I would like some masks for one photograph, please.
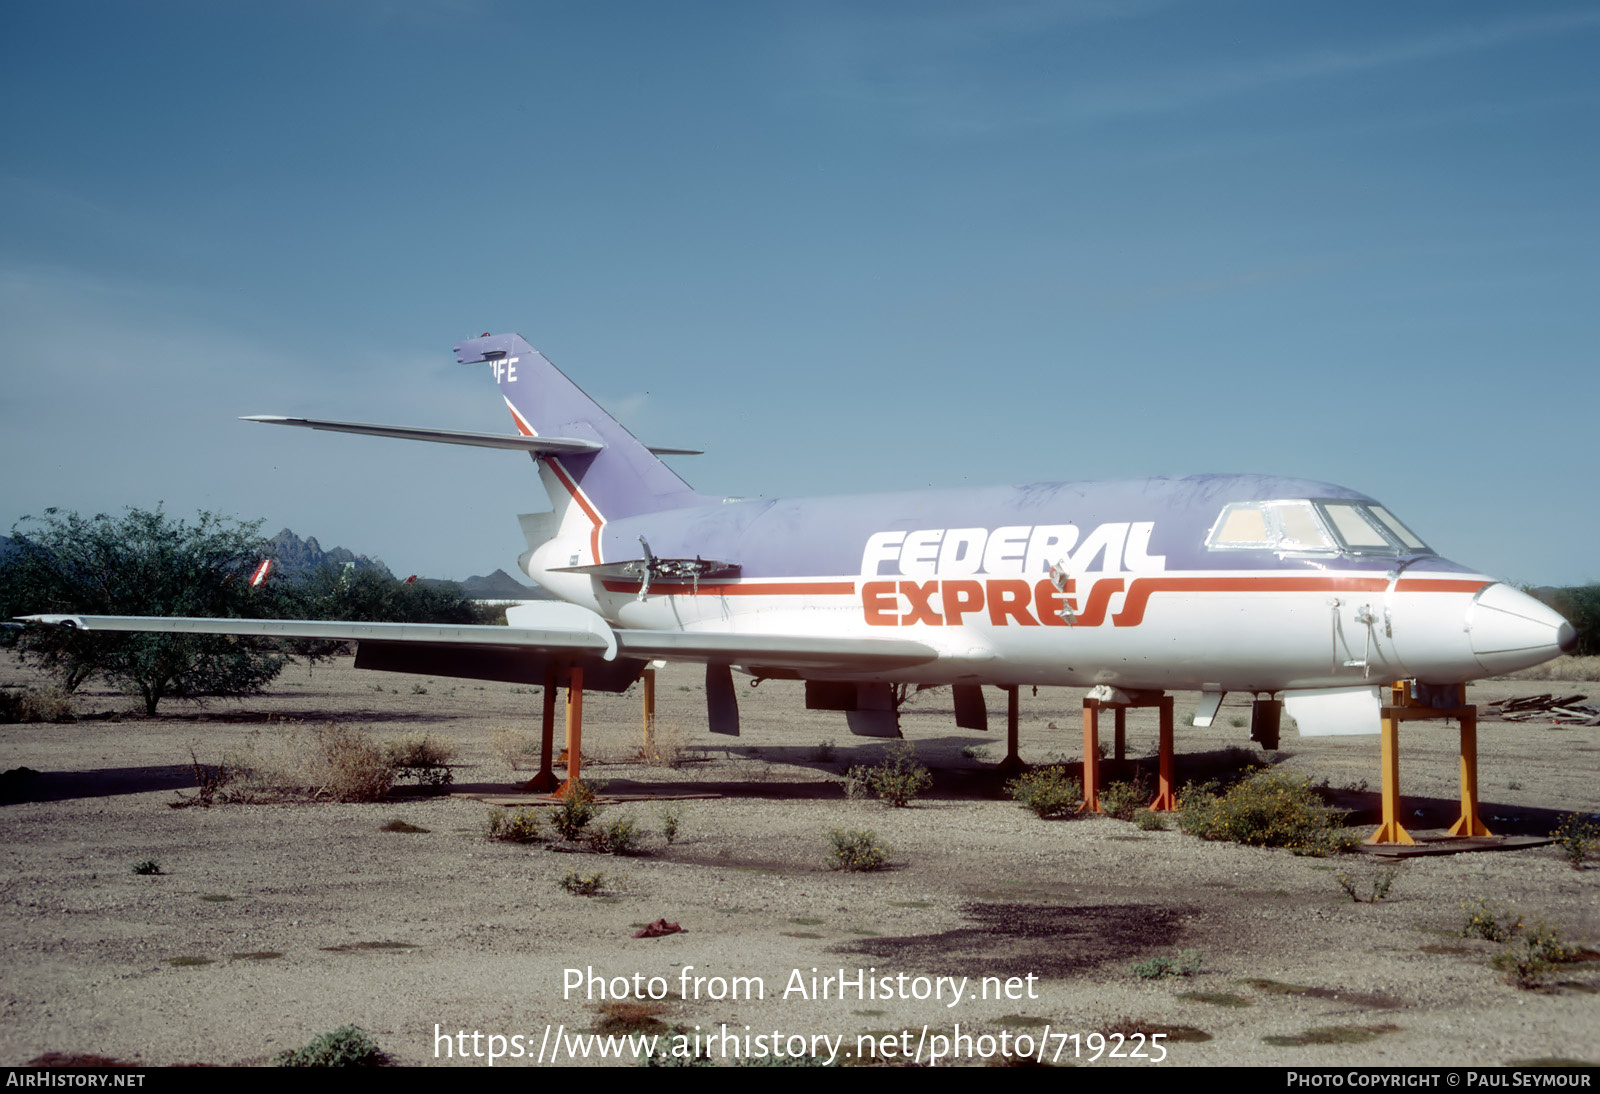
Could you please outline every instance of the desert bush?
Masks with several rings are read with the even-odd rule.
[[[341,802],[368,802],[382,800],[393,786],[394,773],[382,750],[366,731],[332,722],[313,731],[307,743],[306,784],[311,790],[313,797]]]
[[[487,831],[487,838],[503,842],[526,843],[535,842],[539,838],[540,824],[536,810],[526,808],[517,810],[514,814],[507,814],[505,810],[496,808],[489,815]]]
[[[570,870],[558,883],[563,890],[573,895],[582,896],[593,896],[602,891],[607,880],[607,876],[602,871],[582,876],[575,868]]]
[[[265,744],[258,738],[238,752],[225,757],[222,765],[231,775],[219,798],[234,803],[261,803],[302,800],[350,802],[378,801],[385,797],[393,786],[394,772],[377,743],[363,730],[331,723],[311,730],[295,725],[286,737]]]
[[[1134,822],[1142,831],[1165,831],[1165,823],[1159,814],[1148,808],[1142,808],[1135,811],[1132,818]]]
[[[453,741],[424,733],[411,733],[386,740],[383,745],[383,755],[393,770],[395,779],[413,779],[418,788],[427,793],[442,793],[453,781],[453,774],[448,765],[457,752]]]
[[[1510,983],[1523,988],[1534,987],[1554,974],[1557,966],[1577,959],[1581,951],[1579,947],[1562,942],[1558,932],[1541,924],[1530,931],[1513,940],[1490,959],[1491,966],[1505,974]]]
[[[853,783],[893,807],[905,807],[932,782],[928,769],[916,759],[914,745],[908,741],[899,741],[890,747],[884,763],[868,768],[852,768],[846,777],[847,795],[855,798],[859,794],[851,792]]]
[[[552,815],[552,824],[563,839],[570,841],[578,839],[590,823],[599,815],[601,808],[597,802],[594,786],[575,779],[568,786]]]
[[[1075,812],[1082,799],[1082,785],[1078,778],[1067,775],[1064,767],[1058,765],[1038,769],[1024,774],[1006,784],[1006,789],[1013,799],[1024,805],[1041,818],[1057,817]]]
[[[495,731],[489,738],[489,747],[494,756],[514,771],[536,766],[539,748],[539,739],[533,735],[508,726]]]
[[[1187,977],[1198,973],[1204,963],[1198,950],[1185,950],[1170,956],[1158,956],[1134,963],[1131,967],[1132,974],[1142,979],[1161,979],[1171,977]]]
[[[28,689],[18,692],[0,688],[0,723],[70,723],[75,721],[70,696],[62,687],[49,686],[41,689]]]
[[[1391,865],[1379,867],[1369,874],[1363,876],[1352,871],[1341,871],[1335,875],[1335,881],[1343,892],[1354,902],[1359,903],[1363,902],[1374,903],[1386,898],[1399,874],[1399,867]],[[1368,892],[1367,896],[1361,895],[1364,890]]]
[[[659,816],[661,821],[663,837],[669,845],[674,843],[680,832],[683,810],[681,806],[674,804],[663,804],[659,810]]]
[[[453,741],[426,733],[410,733],[387,739],[383,744],[384,757],[394,767],[434,767],[447,765],[455,758],[457,750]]]
[[[1493,942],[1506,942],[1522,930],[1523,922],[1520,915],[1503,909],[1480,898],[1474,901],[1464,902],[1462,906],[1468,915],[1460,932],[1462,937],[1477,938]]]
[[[1249,776],[1219,796],[1214,784],[1188,785],[1179,796],[1179,824],[1184,832],[1204,839],[1229,841],[1255,846],[1286,848],[1302,854],[1320,855],[1353,848],[1355,839],[1340,827],[1345,814],[1324,806],[1305,777],[1270,768]]]
[[[835,828],[827,834],[830,848],[828,864],[831,869],[861,872],[881,869],[887,864],[890,851],[888,847],[879,844],[875,833],[867,830]]]
[[[682,764],[687,743],[687,735],[682,725],[676,721],[655,719],[641,752],[641,758],[645,764],[655,767],[677,768]]]
[[[1582,869],[1586,861],[1600,852],[1600,823],[1576,813],[1564,816],[1559,825],[1550,834],[1555,843],[1562,851],[1574,870]]]
[[[146,859],[134,863],[131,868],[132,873],[138,875],[160,875],[162,871],[158,863],[152,859]]]
[[[358,1026],[349,1025],[321,1035],[302,1048],[281,1053],[273,1061],[276,1067],[360,1067],[379,1066],[383,1061],[383,1055],[374,1039]]]
[[[636,854],[640,849],[639,845],[643,834],[635,817],[631,814],[626,814],[598,825],[590,837],[592,846],[599,852],[620,855]]]
[[[1138,810],[1149,801],[1151,797],[1148,785],[1142,777],[1131,783],[1124,781],[1113,782],[1100,791],[1098,796],[1101,809],[1104,814],[1123,821],[1131,821]]]

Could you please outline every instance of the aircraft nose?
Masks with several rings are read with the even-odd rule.
[[[1537,665],[1573,648],[1577,639],[1575,629],[1561,615],[1538,600],[1504,583],[1496,583],[1485,588],[1476,596],[1469,610],[1467,623],[1474,655],[1487,672],[1499,674]]]

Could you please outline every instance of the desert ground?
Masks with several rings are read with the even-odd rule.
[[[1169,1065],[1498,1065],[1535,1060],[1600,1061],[1600,963],[1576,962],[1533,991],[1511,985],[1488,962],[1497,945],[1460,936],[1467,904],[1482,900],[1592,948],[1600,945],[1600,869],[1573,870],[1554,846],[1403,859],[1386,900],[1355,903],[1339,887],[1340,873],[1368,891],[1385,861],[1363,853],[1323,859],[1197,839],[1102,817],[1044,822],[1006,798],[992,763],[1004,753],[1003,693],[989,691],[990,734],[956,730],[947,689],[916,695],[901,722],[936,782],[908,809],[844,797],[841,773],[882,758],[885,742],[849,737],[841,715],[804,710],[799,684],[739,685],[744,735],[717,739],[705,732],[703,677],[691,668],[667,668],[659,678],[657,763],[639,761],[641,694],[585,696],[586,774],[607,779],[605,821],[630,812],[648,832],[642,854],[624,858],[485,839],[490,809],[533,799],[494,748],[507,730],[537,734],[540,693],[514,685],[354,671],[347,661],[289,668],[263,697],[193,706],[170,701],[155,720],[132,714],[128,697],[91,687],[76,697],[77,723],[0,725],[0,768],[38,771],[8,777],[0,817],[4,869],[0,1061],[17,1066],[51,1053],[99,1055],[142,1065],[258,1064],[348,1023],[367,1029],[395,1065],[431,1064],[527,1066],[561,1040],[559,1063],[617,1064],[571,1038],[622,1027],[707,1034],[765,1039],[753,1047],[857,1054],[869,1034],[879,1063],[949,1044],[959,1063],[993,1063],[1023,1046],[1068,1063],[1151,1067],[1156,1032]],[[332,721],[384,739],[422,731],[456,743],[450,794],[395,793],[384,802],[173,805],[196,792],[190,754],[209,766],[243,752],[267,753]],[[1480,727],[1482,817],[1496,834],[1544,835],[1564,813],[1596,811],[1600,729],[1485,720]],[[1378,813],[1378,737],[1300,739],[1286,727],[1279,751],[1262,756],[1325,785],[1368,826]],[[1407,826],[1436,834],[1457,815],[1457,730],[1425,722],[1403,727],[1401,773]],[[1021,756],[1030,763],[1075,759],[1081,751],[1081,691],[1022,692]],[[1232,761],[1229,746],[1248,747],[1248,697],[1232,696],[1211,729],[1183,725],[1196,696],[1177,696],[1180,781]],[[828,831],[870,829],[891,851],[889,869],[861,874],[827,869]],[[1472,686],[1472,702],[1545,691],[1592,692],[1599,685],[1506,679]],[[1183,955],[1199,969],[1186,977],[1140,978],[1134,963]],[[1129,756],[1153,751],[1155,712],[1129,712]],[[605,875],[599,896],[572,896],[558,882],[571,871]],[[0,685],[43,683],[4,653]],[[1110,1059],[1095,1034],[1123,1032],[1122,1048],[1147,1054]],[[666,997],[630,1010],[611,997],[637,990]],[[836,989],[864,971],[878,998]],[[658,918],[683,928],[661,937],[633,937]],[[678,810],[677,840],[662,837],[666,808]],[[899,998],[936,987],[942,998]]]

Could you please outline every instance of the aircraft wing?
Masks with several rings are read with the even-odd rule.
[[[172,617],[155,617],[51,614],[22,617],[30,622],[61,625],[89,631],[182,633],[316,639],[411,647],[406,663],[415,663],[430,650],[454,651],[448,660],[457,667],[465,663],[471,647],[568,655],[605,661],[658,659],[722,665],[755,665],[782,669],[869,672],[907,667],[935,660],[938,652],[924,643],[898,639],[634,630],[615,630],[598,615],[579,606],[554,601],[515,606],[508,610],[509,626]],[[439,675],[471,675],[439,669]]]

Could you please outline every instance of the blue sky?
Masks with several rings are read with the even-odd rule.
[[[519,330],[647,442],[708,449],[674,464],[699,490],[780,495],[1216,471],[1260,471],[1334,481],[1379,497],[1445,555],[1522,583],[1600,580],[1600,499],[1591,465],[1600,369],[1600,9],[1591,4],[1174,2],[581,4],[472,2],[15,3],[0,7],[0,431],[9,443],[0,526],[51,505],[89,513],[162,503],[176,516],[213,509],[382,557],[398,572],[454,577],[512,567],[523,544],[513,514],[544,505],[533,470],[520,455],[274,429],[234,420],[271,413],[498,431],[510,424],[486,373],[453,365],[450,344],[483,331]]]

